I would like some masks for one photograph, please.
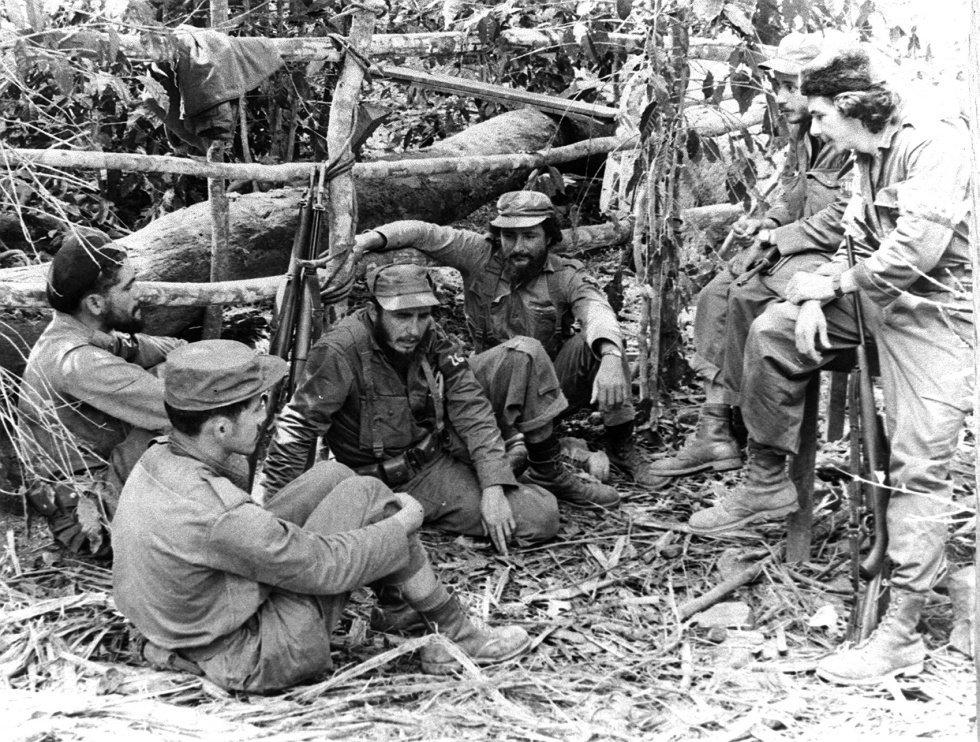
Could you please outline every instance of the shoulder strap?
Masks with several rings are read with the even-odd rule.
[[[434,431],[437,435],[442,432],[444,425],[444,397],[443,386],[440,379],[436,378],[431,365],[427,357],[423,356],[421,359],[421,366],[431,395],[433,399],[434,407],[436,430]]]
[[[362,409],[360,423],[362,427],[369,427],[371,434],[371,447],[374,457],[380,461],[384,459],[384,445],[376,390],[372,373],[372,367],[373,353],[368,330],[363,321],[346,323],[344,328],[350,333],[353,345],[358,351],[365,392],[364,404],[366,408]]]

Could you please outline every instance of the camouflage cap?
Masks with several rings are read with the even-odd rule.
[[[520,228],[538,225],[556,213],[553,203],[547,195],[536,191],[515,191],[501,195],[497,203],[498,215],[490,224],[500,228]]]
[[[240,342],[220,339],[200,341],[176,348],[168,355],[165,367],[164,400],[171,407],[185,411],[205,411],[245,401],[269,389],[285,376],[288,370],[288,363],[279,357],[258,353]]]
[[[434,294],[434,285],[428,272],[424,267],[413,264],[393,264],[372,269],[367,276],[367,287],[382,308],[388,311],[397,311],[438,305],[439,301]]]

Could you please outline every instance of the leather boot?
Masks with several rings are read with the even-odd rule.
[[[477,665],[488,665],[503,662],[523,654],[530,647],[531,639],[523,628],[512,626],[489,628],[469,616],[456,595],[451,595],[448,601],[433,610],[420,612],[431,633],[439,633],[451,640]],[[444,646],[432,643],[421,649],[421,663],[423,672],[430,674],[448,674],[460,669],[460,665]]]
[[[708,470],[719,472],[741,468],[742,461],[737,444],[732,434],[731,415],[732,406],[720,404],[704,404],[701,409],[696,429],[683,446],[674,456],[650,463],[651,472],[663,476],[683,476]]]
[[[635,436],[635,424],[633,420],[622,424],[613,426],[606,426],[606,451],[611,465],[629,479],[641,485],[651,492],[660,491],[670,483],[670,478],[661,476],[652,469],[652,465],[640,452],[636,445]]]
[[[559,440],[561,447],[561,461],[576,469],[587,473],[601,482],[606,482],[610,475],[610,462],[606,453],[590,451],[584,440],[572,437],[563,437]]]
[[[877,685],[887,678],[899,675],[917,675],[923,671],[925,647],[922,637],[916,629],[926,599],[925,595],[892,588],[889,606],[882,621],[868,639],[854,647],[850,647],[822,659],[817,666],[816,673],[821,678],[842,685]]]
[[[508,462],[515,476],[518,477],[527,469],[527,449],[525,439],[523,433],[516,433],[505,440],[505,454]]]
[[[712,534],[735,529],[757,521],[778,519],[796,511],[798,507],[798,497],[796,489],[786,471],[786,454],[767,447],[761,446],[749,440],[747,472],[744,481],[723,497],[721,502],[706,510],[695,512],[687,523],[694,533]]]
[[[372,630],[381,633],[406,634],[419,633],[426,625],[422,617],[404,598],[399,587],[395,585],[371,585],[377,597],[377,602],[372,608],[369,624]]]
[[[521,481],[540,486],[551,492],[558,500],[577,505],[595,505],[603,507],[611,507],[617,505],[620,500],[619,494],[613,487],[603,484],[584,472],[574,472],[567,463],[562,463],[560,445],[556,436],[552,435],[544,441],[528,444],[528,460],[529,466]]]

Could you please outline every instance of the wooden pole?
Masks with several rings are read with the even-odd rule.
[[[980,5],[974,1],[971,5],[971,15],[968,52],[968,114],[971,124],[971,155],[972,171],[971,184],[972,206],[970,253],[974,285],[980,274],[980,256],[977,249],[980,236],[980,160]],[[975,440],[980,440],[980,386],[975,382],[980,376],[980,344],[977,332],[976,318],[980,317],[980,294],[973,288],[974,320],[974,410],[973,423]],[[974,665],[976,681],[976,694],[975,711],[980,711],[980,623],[976,620],[980,613],[980,570],[977,570],[976,598],[974,608]],[[974,460],[976,511],[980,513],[980,467]],[[975,564],[980,564],[980,542],[975,533]],[[980,724],[977,724],[977,737],[980,741]]]
[[[211,256],[210,279],[213,283],[221,281],[227,276],[229,230],[230,232],[228,201],[225,179],[218,177],[213,177],[208,179],[208,192],[211,209]],[[201,339],[215,339],[221,337],[222,305],[208,306],[205,312]],[[210,0],[210,22],[212,29],[219,30],[227,23],[229,15],[228,0]],[[209,164],[223,162],[225,143],[216,139],[210,145],[207,156]]]
[[[345,58],[332,98],[327,131],[328,158],[332,163],[352,159],[351,145],[361,88],[365,71],[362,60],[369,52],[376,19],[386,12],[386,4],[378,0],[363,0],[353,15],[347,41],[349,50]],[[353,172],[349,169],[339,173],[328,183],[329,205],[327,210],[328,238],[328,255],[340,258],[351,255],[358,222]],[[339,277],[343,280],[353,269],[354,263],[352,257],[347,259]],[[331,316],[326,319],[331,322],[339,318],[333,313],[345,311],[346,302],[339,306],[334,305],[330,307]]]

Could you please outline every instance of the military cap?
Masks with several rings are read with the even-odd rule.
[[[500,196],[497,203],[498,215],[490,224],[500,228],[518,228],[531,227],[539,224],[555,214],[555,209],[549,197],[542,193],[535,191],[517,191],[506,193]]]
[[[288,364],[279,357],[257,353],[247,346],[237,341],[219,339],[201,341],[176,348],[168,355],[165,368],[164,397],[166,403],[176,409],[186,411],[205,411],[245,401],[269,389],[287,374]]]
[[[49,269],[46,293],[50,305],[56,310],[70,314],[76,311],[81,300],[95,289],[104,270],[120,266],[126,258],[126,251],[99,232],[77,236],[71,235],[65,239],[61,248],[56,254]]]
[[[825,43],[825,38],[823,34],[814,33],[806,34],[794,32],[784,37],[779,43],[774,57],[758,64],[759,69],[767,69],[777,73],[796,76],[804,66],[820,55]]]
[[[372,269],[367,276],[368,289],[382,308],[388,311],[397,311],[438,305],[439,302],[434,293],[434,286],[428,272],[424,267],[413,264],[393,264]]]

